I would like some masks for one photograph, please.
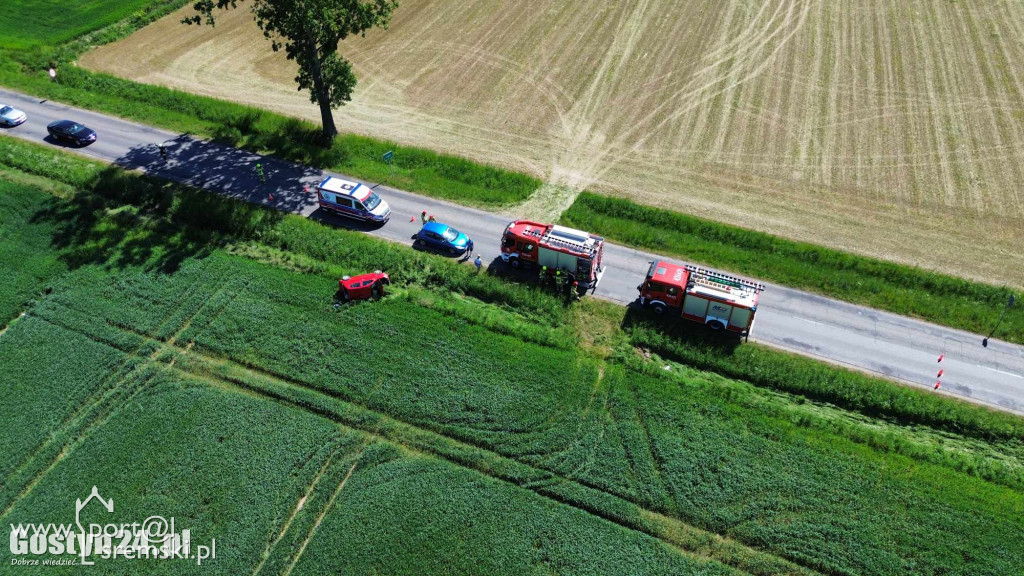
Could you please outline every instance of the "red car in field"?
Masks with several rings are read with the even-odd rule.
[[[339,280],[338,299],[344,301],[367,299],[371,298],[376,299],[384,296],[384,287],[390,284],[389,275],[379,270],[370,273],[352,277],[346,276]]]

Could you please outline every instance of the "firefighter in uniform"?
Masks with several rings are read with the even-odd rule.
[[[547,279],[547,266],[545,265],[540,268],[539,273],[538,280],[538,284],[542,286],[546,283]]]

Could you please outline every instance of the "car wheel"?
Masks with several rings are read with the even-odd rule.
[[[449,248],[449,254],[454,255],[458,254],[458,250],[455,248]]]
[[[422,248],[423,247],[425,246],[425,242],[421,239],[417,239],[415,242],[415,245]]]
[[[666,306],[659,302],[651,305],[651,310],[657,315],[663,315],[666,311]]]
[[[709,321],[707,325],[711,330],[719,331],[724,329],[725,327],[721,322],[717,320]]]
[[[518,258],[510,258],[509,263],[512,268],[516,268],[516,269],[520,268],[522,264]]]

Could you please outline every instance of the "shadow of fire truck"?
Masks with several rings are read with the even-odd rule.
[[[743,337],[738,333],[722,330],[713,330],[706,326],[696,322],[689,321],[672,314],[657,315],[652,311],[641,306],[637,300],[628,305],[620,326],[630,337],[630,341],[640,347],[646,348],[667,358],[680,359],[678,353],[674,352],[681,348],[688,348],[687,358],[692,357],[692,350],[703,350],[712,355],[732,355],[743,341]]]

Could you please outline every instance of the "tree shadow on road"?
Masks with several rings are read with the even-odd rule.
[[[142,169],[150,174],[226,196],[292,213],[308,214],[316,209],[315,189],[321,178],[322,170],[299,165],[270,156],[262,156],[216,143],[196,140],[186,134],[172,139],[134,147],[115,161],[116,165],[130,169]]]

